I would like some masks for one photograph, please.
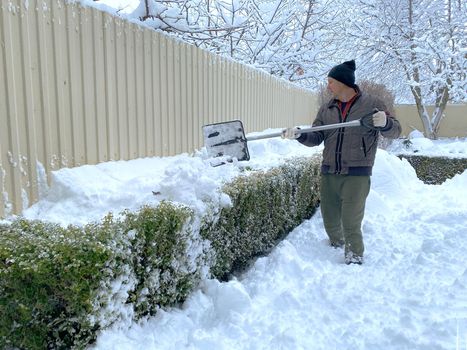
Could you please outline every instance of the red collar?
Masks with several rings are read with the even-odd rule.
[[[343,102],[339,101],[338,100],[338,105],[342,115],[343,120],[344,122],[348,114],[350,108],[353,103],[358,95],[358,93],[356,93],[349,101],[345,102],[345,106],[343,110],[342,107]]]

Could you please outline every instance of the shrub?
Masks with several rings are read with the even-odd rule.
[[[211,269],[213,276],[225,280],[232,272],[243,269],[250,264],[252,258],[267,252],[292,229],[312,215],[318,204],[319,170],[319,158],[313,160],[305,159],[296,159],[284,165],[266,172],[257,172],[251,175],[238,178],[233,182],[225,186],[224,190],[231,198],[233,205],[228,208],[223,208],[220,212],[217,220],[205,224],[201,231],[202,236],[211,242],[216,257],[214,265]]]
[[[124,225],[127,232],[134,232],[133,251],[133,264],[138,282],[135,290],[130,299],[134,304],[137,317],[153,314],[162,306],[168,306],[184,300],[190,291],[199,283],[205,262],[206,251],[207,247],[194,232],[192,227],[193,213],[189,208],[167,202],[163,202],[156,208],[146,206],[136,213],[127,212]]]
[[[110,214],[102,222],[88,225],[83,228],[71,226],[64,228],[54,224],[23,220],[16,221],[10,226],[0,227],[0,331],[0,348],[13,347],[32,349],[82,348],[95,339],[97,330],[107,327],[117,321],[131,321],[147,314],[152,314],[161,306],[172,305],[184,299],[199,281],[202,261],[199,250],[195,256],[196,250],[187,251],[196,244],[196,239],[191,236],[192,231],[189,226],[192,213],[186,207],[164,202],[155,208],[145,207],[135,213],[125,212],[121,220],[114,220]]]
[[[227,208],[212,208],[212,216],[197,219],[192,210],[182,205],[163,201],[156,207],[145,206],[137,212],[122,212],[117,220],[110,214],[101,222],[79,227],[71,226],[64,228],[54,224],[20,219],[9,225],[0,225],[0,349],[55,349],[84,348],[95,339],[98,330],[106,328],[118,321],[128,322],[156,313],[159,308],[174,305],[183,301],[209,271],[216,277],[226,278],[231,273],[248,265],[253,257],[266,253],[290,230],[312,215],[318,203],[318,183],[319,159],[299,159],[269,171],[242,176],[223,188],[231,198],[232,206]],[[198,222],[204,222],[200,231]]]
[[[391,115],[395,115],[395,95],[389,90],[388,90],[384,84],[379,84],[372,81],[367,80],[363,80],[359,82],[359,86],[361,90],[366,92],[380,99],[387,107],[388,111]]]
[[[127,255],[129,242],[114,223],[110,215],[99,225],[90,225],[84,228],[70,226],[66,229],[54,224],[22,220],[15,221],[11,226],[1,226],[0,231],[0,325],[0,348],[14,347],[32,349],[82,347],[93,339],[96,330],[99,326],[97,320],[106,318],[98,314],[104,309],[95,306],[105,304],[106,295],[111,292],[112,281],[120,278],[131,286],[131,280]],[[113,315],[113,320],[117,319],[118,315]],[[119,304],[126,300],[118,300]]]
[[[457,174],[463,173],[467,168],[467,158],[456,158],[436,157],[404,155],[399,155],[399,158],[406,158],[408,161],[416,171],[417,177],[427,184],[441,184],[447,179],[454,177]]]

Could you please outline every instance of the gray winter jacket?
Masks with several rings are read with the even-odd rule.
[[[324,140],[324,146],[322,166],[322,173],[349,175],[371,175],[378,143],[378,137],[380,133],[385,137],[390,138],[398,138],[401,132],[401,128],[400,124],[394,116],[388,115],[387,124],[383,129],[376,130],[363,126],[349,127],[302,134],[297,140],[303,144],[309,146],[315,146],[321,144]],[[361,92],[357,87],[358,93],[356,99],[351,106],[346,119],[346,122],[358,119],[372,112],[375,108],[381,111],[386,111],[387,109],[383,102],[376,98],[364,92]],[[318,126],[343,122],[341,113],[336,100],[331,100],[329,103],[322,105],[312,126]]]

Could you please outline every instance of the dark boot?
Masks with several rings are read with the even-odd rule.
[[[363,257],[357,255],[352,252],[347,252],[345,255],[345,264],[349,265],[351,264],[355,264],[362,265],[363,263]]]

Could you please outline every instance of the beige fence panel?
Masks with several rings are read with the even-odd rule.
[[[1,16],[0,23],[0,37],[3,53],[1,60],[0,80],[2,89],[0,94],[1,114],[9,118],[2,118],[0,125],[1,155],[0,163],[2,167],[2,201],[4,205],[3,211],[10,206],[14,210],[22,208],[24,200],[37,198],[37,184],[29,182],[28,174],[37,172],[35,160],[36,156],[33,112],[34,114],[34,98],[30,80],[33,73],[31,70],[23,70],[23,66],[30,66],[32,62],[31,56],[22,54],[31,41],[26,21],[18,21],[23,15],[19,8],[11,6],[9,11],[13,14],[9,16]]]
[[[439,137],[467,137],[467,104],[461,104],[453,105],[451,104],[446,107],[444,114],[445,115],[441,123],[439,133]],[[402,136],[406,137],[415,129],[423,132],[424,131],[422,122],[419,116],[415,105],[398,105],[396,108],[396,114],[402,125]],[[427,109],[430,114],[434,111],[434,107],[430,105]]]
[[[50,180],[51,172],[60,168],[107,161],[152,156],[168,156],[200,149],[203,144],[201,127],[205,124],[236,119],[242,120],[247,132],[292,125],[310,123],[316,111],[316,99],[311,93],[278,79],[228,59],[222,58],[162,34],[93,9],[60,0],[27,1],[21,0],[0,1],[0,217],[20,212],[39,199],[43,188],[40,184]]]

